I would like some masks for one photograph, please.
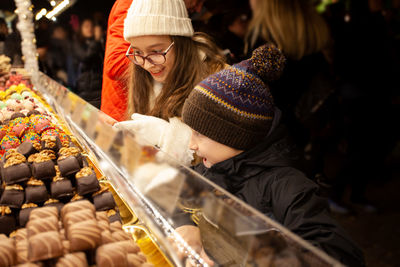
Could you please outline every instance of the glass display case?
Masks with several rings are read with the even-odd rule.
[[[158,262],[155,260],[151,261],[159,266],[208,266],[197,247],[189,246],[174,229],[183,224],[193,224],[199,227],[204,248],[207,254],[214,262],[214,266],[273,266],[275,260],[287,261],[288,266],[342,266],[339,262],[240,200],[202,176],[175,161],[171,156],[148,144],[144,137],[138,136],[131,132],[117,129],[110,124],[112,119],[71,92],[44,74],[40,73],[35,86],[60,119],[79,142],[90,158],[113,189],[118,198],[125,203],[137,218],[130,218],[124,225],[125,230],[133,233],[142,242],[141,250],[154,249],[161,252],[163,259]]]

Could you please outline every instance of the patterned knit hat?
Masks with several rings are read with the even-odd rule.
[[[126,41],[130,37],[150,35],[168,35],[185,36],[192,37],[194,32],[191,21],[188,15],[186,7],[183,0],[134,0],[128,10],[127,16],[124,22],[124,37]]]
[[[271,127],[274,116],[275,107],[272,96],[266,82],[277,79],[281,74],[286,60],[280,50],[273,45],[267,44],[255,50],[251,58],[229,67],[217,73],[211,75],[201,82],[194,88],[185,102],[183,109],[183,121],[193,129],[213,140],[233,148],[243,150],[249,149],[266,137]]]

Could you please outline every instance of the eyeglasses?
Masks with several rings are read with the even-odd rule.
[[[174,42],[172,42],[167,49],[163,52],[157,52],[149,54],[146,56],[139,55],[134,53],[135,52],[131,53],[133,49],[131,44],[126,53],[126,57],[133,63],[137,65],[144,66],[145,60],[154,65],[158,65],[162,64],[166,62],[166,55],[170,50],[174,44]]]

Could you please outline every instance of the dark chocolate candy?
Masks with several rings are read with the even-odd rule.
[[[42,135],[41,146],[42,144],[42,149],[49,149],[54,151],[58,151],[62,146],[62,144],[59,137],[57,136],[55,136],[55,142],[48,142],[43,140],[43,136]]]
[[[22,207],[19,213],[19,225],[24,228],[29,219],[29,216],[32,210],[37,208],[37,205],[33,203],[28,203],[30,204],[26,204],[22,205]]]
[[[93,196],[93,202],[97,211],[104,211],[115,208],[116,205],[113,197],[112,193],[108,191],[105,191],[101,193]]]
[[[19,145],[19,146],[16,151],[23,155],[27,158],[32,154],[39,152],[34,148],[32,142],[28,141],[26,141]]]
[[[31,177],[31,171],[27,163],[21,163],[19,164],[6,167],[3,167],[3,181],[8,185],[9,185],[26,181]]]
[[[62,256],[63,254],[63,247],[59,233],[56,231],[50,231],[48,232],[44,232],[36,235],[28,239],[28,259],[31,261],[36,261],[49,259]]]
[[[33,162],[31,166],[32,166],[32,175],[37,179],[42,180],[46,180],[51,179],[56,175],[55,166],[52,160],[47,160],[49,161],[39,162]]]
[[[79,178],[76,179],[76,185],[77,193],[82,196],[84,195],[93,193],[99,190],[100,188],[99,182],[94,173],[93,173],[88,176],[83,177]]]
[[[1,197],[0,201],[0,205],[8,206],[11,208],[21,208],[22,204],[23,204],[25,195],[22,187],[17,185],[13,185],[11,186],[7,186],[4,191]]]
[[[7,214],[1,215],[0,213],[0,233],[7,235],[8,235],[16,229],[16,222],[15,218],[13,214]]]
[[[57,180],[52,182],[50,187],[51,189],[51,197],[56,199],[63,198],[72,197],[74,194],[72,185],[70,180],[66,179],[60,179],[62,180]]]
[[[25,190],[25,198],[27,203],[41,203],[45,202],[48,198],[48,193],[45,185],[35,185],[31,186],[27,186]]]
[[[10,238],[7,238],[0,240],[0,266],[14,266],[16,263],[16,252],[14,239]]]
[[[61,173],[61,175],[65,177],[67,176],[76,174],[81,168],[81,167],[78,160],[75,156],[67,156],[69,157],[60,160],[60,159],[57,160],[57,164]]]

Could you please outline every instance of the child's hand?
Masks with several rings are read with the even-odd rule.
[[[190,225],[184,225],[175,229],[175,230],[185,241],[191,248],[195,250],[206,263],[210,266],[214,266],[214,262],[208,257],[203,247],[200,234],[200,231],[198,227]],[[176,247],[174,248],[177,253],[179,258],[182,259],[186,256],[183,251],[181,251]],[[186,267],[194,266],[194,264],[192,264],[190,260],[186,260]]]
[[[162,119],[156,117],[150,116],[135,113],[131,116],[132,120],[120,122],[113,125],[118,128],[125,129],[132,131],[140,137],[147,141],[152,145],[156,145],[159,146],[162,138],[169,124],[168,122]]]

